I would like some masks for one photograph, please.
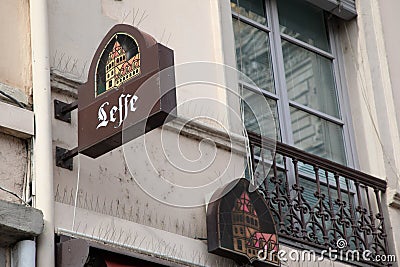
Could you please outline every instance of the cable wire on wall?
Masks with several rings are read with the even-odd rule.
[[[0,89],[0,94],[12,101],[12,102],[16,104],[20,107],[23,108],[25,108],[24,104],[19,101],[15,98],[1,90]]]

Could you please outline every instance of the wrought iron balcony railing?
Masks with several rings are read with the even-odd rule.
[[[311,154],[282,143],[277,143],[274,156],[266,140],[257,135],[249,134],[253,165],[254,177],[265,179],[262,186],[265,197],[275,221],[280,240],[291,240],[290,244],[296,244],[303,247],[305,245],[320,250],[337,249],[342,255],[350,251],[358,251],[360,265],[363,261],[369,266],[374,265],[378,266],[386,263],[366,260],[360,255],[366,250],[372,251],[369,258],[375,259],[376,255],[388,255],[388,246],[382,209],[381,198],[386,188],[386,181]]]

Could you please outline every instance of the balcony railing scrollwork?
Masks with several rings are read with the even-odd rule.
[[[359,261],[369,266],[386,265],[382,262],[374,262],[366,260],[360,255],[366,250],[371,251],[370,259],[375,259],[376,255],[388,255],[388,246],[381,200],[386,188],[386,181],[303,151],[282,143],[276,143],[275,153],[271,152],[266,140],[257,135],[249,133],[250,145],[252,154],[254,177],[258,179],[264,179],[262,189],[270,209],[274,217],[280,238],[295,241],[296,244],[307,245],[320,250],[335,249],[343,254],[349,251],[358,251]],[[355,257],[357,253],[351,253]]]

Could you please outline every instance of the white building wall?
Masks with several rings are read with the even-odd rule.
[[[387,55],[387,60],[388,68],[390,76],[390,81],[392,85],[393,100],[395,104],[395,111],[397,118],[397,125],[400,125],[400,90],[398,89],[400,86],[400,76],[398,75],[400,67],[400,53],[398,53],[398,46],[400,39],[398,32],[399,17],[397,11],[400,7],[400,2],[393,0],[386,1],[378,1],[378,9],[380,13],[382,28],[382,34]]]
[[[398,26],[400,22],[400,19],[396,11],[400,9],[400,3],[397,1],[390,0],[388,1],[378,1],[377,9],[381,12],[380,13],[382,32],[382,40],[384,40],[384,48],[386,51],[386,63],[389,77],[387,79],[391,84],[391,90],[394,107],[391,110],[390,124],[394,124],[395,120],[398,128],[400,125],[400,77],[398,74],[400,70],[400,54],[398,49],[398,45],[400,41],[400,37],[398,33]],[[399,199],[393,197],[393,194],[400,194],[400,168],[398,164],[396,164],[395,171],[391,182],[390,191],[388,191],[388,201],[391,206],[389,209],[389,214],[392,224],[392,229],[394,237],[396,255],[400,255],[400,233],[397,229],[396,222],[400,221]],[[399,158],[399,149],[395,142],[393,154]],[[400,128],[392,129],[392,131],[397,131],[398,135],[400,132]]]
[[[184,127],[185,135],[178,136],[176,128],[182,126],[178,121],[170,124],[163,132],[167,147],[167,153],[172,153],[170,159],[163,157],[160,128],[146,134],[147,149],[142,138],[130,142],[126,147],[130,157],[124,157],[122,147],[95,159],[82,156],[75,157],[73,171],[55,167],[54,182],[56,209],[56,231],[65,234],[75,233],[79,236],[89,236],[136,249],[143,254],[157,244],[162,246],[152,250],[161,251],[157,257],[183,262],[190,261],[195,265],[227,266],[235,265],[230,261],[207,253],[206,243],[195,238],[206,238],[205,206],[182,208],[164,204],[151,197],[138,187],[135,180],[143,178],[152,182],[156,190],[163,178],[184,185],[205,184],[219,176],[229,180],[242,177],[244,147],[238,120],[228,118],[227,100],[232,101],[233,108],[238,112],[238,100],[228,96],[224,90],[212,85],[196,84],[177,88],[178,104],[192,102],[178,107],[179,118],[204,117]],[[224,58],[221,38],[219,2],[189,1],[108,1],[49,1],[49,23],[52,72],[59,77],[53,80],[54,90],[53,97],[68,102],[75,100],[76,90],[67,85],[64,77],[83,82],[87,79],[87,69],[100,41],[113,25],[119,23],[132,24],[152,36],[159,42],[174,50],[177,85],[189,81],[179,64],[198,61],[224,64]],[[77,116],[74,110],[71,124],[53,119],[54,146],[72,148],[77,145]],[[184,167],[188,161],[201,159],[191,167],[199,169],[210,164],[206,169],[195,174],[179,170],[169,162],[180,149],[184,157],[173,163]],[[211,71],[219,85],[226,86],[227,80],[223,69]],[[234,132],[234,152],[224,149],[229,142],[226,133]],[[161,197],[169,198],[177,188],[172,185],[168,192],[160,192]],[[218,100],[219,103],[197,101],[198,97]],[[209,142],[201,142],[206,137],[216,142],[216,146]],[[124,163],[131,160],[130,168]],[[206,193],[201,203],[206,203]],[[228,171],[223,172],[229,164]]]

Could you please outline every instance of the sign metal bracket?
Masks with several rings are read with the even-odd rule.
[[[54,99],[54,104],[55,118],[62,121],[69,123],[71,123],[71,112],[76,109],[78,108],[78,101],[75,101],[69,104],[56,99],[55,101]]]
[[[78,147],[74,147],[76,148],[70,150],[56,146],[56,166],[63,168],[68,169],[72,171],[73,169],[73,157],[77,156],[78,154]]]

